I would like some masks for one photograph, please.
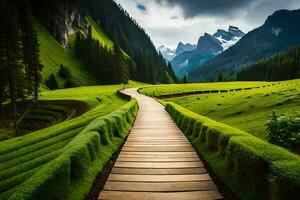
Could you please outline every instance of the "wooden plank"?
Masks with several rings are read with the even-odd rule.
[[[161,151],[166,152],[192,152],[195,150],[191,147],[123,147],[122,151],[132,151],[139,152],[144,151],[157,152]]]
[[[169,157],[128,157],[130,158],[124,157],[119,157],[117,160],[117,162],[200,162],[200,160],[199,158],[191,157],[192,158],[176,157],[171,158]]]
[[[138,147],[136,148],[144,147],[148,147],[146,148],[151,147],[149,148],[155,147],[153,148],[162,147],[192,147],[188,144],[125,144],[124,147]]]
[[[104,190],[104,191],[100,193],[99,199],[103,199],[128,200],[180,200],[216,200],[223,199],[222,197],[217,190],[202,191],[180,192],[171,192],[173,193],[167,192],[135,192],[113,191],[108,191]]]
[[[157,162],[153,163],[145,162],[116,162],[114,166],[116,167],[135,168],[190,168],[199,167],[203,167],[203,163],[201,162]]]
[[[194,168],[159,168],[155,169],[151,168],[122,168],[114,167],[111,172],[113,174],[134,174],[138,175],[140,174],[157,175],[162,174],[169,175],[173,175],[196,174],[200,174],[207,173],[207,171],[204,167]]]
[[[132,155],[139,156],[144,156],[142,157],[149,156],[153,156],[157,157],[160,156],[177,157],[198,157],[198,155],[194,152],[128,152],[122,151],[120,154],[120,156],[127,155],[134,156]]]
[[[204,174],[180,175],[136,175],[118,174],[110,174],[109,178],[107,179],[110,181],[124,181],[143,182],[169,182],[173,181],[178,182],[183,182],[189,181],[187,182],[194,181],[206,181],[211,180],[210,176],[208,174]]]
[[[172,183],[166,182],[156,182],[152,183],[144,182],[123,182],[107,181],[107,183],[104,188],[104,190],[117,191],[133,191],[160,192],[169,192],[190,191],[196,191],[211,190],[215,190],[216,186],[214,185],[213,181],[183,182],[170,182]]]

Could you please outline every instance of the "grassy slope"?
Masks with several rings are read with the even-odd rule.
[[[282,82],[273,86],[245,91],[232,92],[228,93],[194,95],[177,98],[167,99],[168,101],[172,101],[195,112],[221,122],[228,124],[246,131],[262,139],[266,139],[267,135],[267,131],[265,125],[274,110],[278,113],[283,113],[291,115],[299,115],[295,112],[300,108],[300,88],[299,90],[300,80]],[[224,86],[228,83],[222,83]]]
[[[84,67],[81,63],[72,56],[71,52],[65,49],[55,40],[44,26],[37,20],[35,22],[38,34],[40,46],[40,54],[42,63],[44,66],[42,75],[44,80],[49,77],[51,73],[57,74],[60,64],[62,64],[68,67],[76,81],[82,85],[93,85],[97,82],[93,78]],[[58,77],[58,81],[60,86],[64,85],[64,81]]]
[[[102,29],[91,17],[87,17],[85,18],[88,24],[88,25],[92,26],[92,34],[93,38],[97,40],[103,45],[105,45],[110,48],[113,48],[113,43]]]
[[[88,106],[90,110],[81,116],[45,129],[41,130],[16,138],[0,142],[0,199],[10,196],[17,187],[17,186],[25,181],[38,171],[40,167],[57,157],[61,152],[61,151],[75,136],[79,134],[88,123],[97,117],[106,115],[126,104],[128,102],[116,95],[116,91],[122,87],[121,85],[112,85],[110,86],[93,86],[59,90],[46,92],[43,92],[41,99],[46,100],[77,100],[84,101]],[[131,83],[125,87],[136,87],[142,84],[135,82],[129,82]]]
[[[111,40],[106,34],[103,30],[92,18],[88,16],[88,17],[85,18],[89,26],[90,25],[92,28],[92,37],[97,40],[103,45],[106,45],[107,47],[112,49],[114,44]],[[123,50],[122,51],[126,58],[129,58],[128,54]]]

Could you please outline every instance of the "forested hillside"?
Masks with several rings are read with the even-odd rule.
[[[125,54],[122,59],[123,66],[118,69],[111,69],[110,65],[114,65],[111,59],[111,56],[104,57],[102,53],[101,60],[94,60],[93,66],[87,66],[94,75],[94,69],[101,65],[102,69],[107,68],[106,70],[99,70],[107,77],[112,75],[117,71],[128,71],[127,76],[125,73],[125,79],[129,79],[152,83],[158,82],[167,83],[176,81],[176,78],[171,68],[167,66],[162,56],[158,54],[149,37],[139,25],[119,6],[113,0],[79,0],[73,1],[69,0],[57,1],[59,0],[49,1],[30,0],[35,14],[43,23],[47,27],[50,32],[63,46],[68,47],[69,40],[68,36],[73,34],[78,31],[82,34],[82,39],[86,40],[89,36],[89,28],[93,25],[91,32],[94,32],[95,24],[91,24],[91,21],[86,19],[94,19],[94,22],[103,29],[112,40],[116,47],[108,50],[105,54],[119,54],[115,52],[116,48],[120,48]],[[95,52],[103,51],[102,47],[107,46],[98,40],[99,44],[96,44],[98,38],[92,38],[94,41],[93,45],[92,42],[84,49],[94,55],[100,55]],[[96,78],[100,84],[104,83],[108,84],[117,82],[119,83],[124,81],[124,78],[118,78],[112,77],[112,81],[103,81],[101,76]],[[85,64],[87,58],[77,57]],[[91,16],[91,18],[86,18],[86,16]],[[110,69],[110,73],[106,74]],[[94,46],[90,49],[91,45]]]
[[[95,78],[89,71],[80,61],[80,60],[75,58],[75,57],[70,49],[65,48],[56,41],[55,38],[51,35],[47,29],[37,18],[34,22],[34,26],[37,32],[38,37],[40,45],[40,52],[41,62],[44,66],[42,73],[42,87],[47,89],[45,83],[49,78],[53,74],[57,83],[57,88],[64,88],[65,84],[71,81],[73,86],[90,85],[94,85],[98,83]],[[67,78],[60,75],[61,67],[68,69],[69,74]]]
[[[237,80],[241,81],[250,80],[257,80],[276,81],[293,79],[300,78],[300,46],[298,46],[288,50],[288,51],[270,58],[263,59],[256,63],[248,66],[244,68],[244,69],[237,73]]]

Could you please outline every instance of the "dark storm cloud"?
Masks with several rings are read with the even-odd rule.
[[[141,4],[137,4],[137,8],[142,11],[146,11],[146,6],[145,6]]]
[[[260,1],[258,0],[155,0],[159,3],[165,3],[170,6],[175,6],[175,5],[179,6],[182,10],[185,18],[190,18],[201,15],[205,15],[226,16],[233,16],[237,10],[242,10],[252,3],[254,1]]]
[[[228,17],[232,17],[237,16],[241,12],[247,13],[247,16],[253,21],[260,19],[263,16],[272,14],[275,10],[283,8],[288,9],[292,8],[297,9],[300,3],[300,0],[156,0],[158,3],[170,6],[179,6],[182,10],[183,14],[185,18],[192,18],[198,16],[203,16],[203,15],[207,16]]]

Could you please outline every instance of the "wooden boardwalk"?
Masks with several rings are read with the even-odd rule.
[[[159,199],[164,200],[175,200],[180,199],[184,200],[193,199],[222,199],[222,198],[211,178],[208,174],[197,154],[189,142],[164,109],[164,107],[151,98],[137,93],[136,89],[129,89],[124,92],[130,95],[137,99],[140,107],[138,115],[132,130],[116,162],[102,191],[99,196],[99,199],[134,200],[155,200]]]

